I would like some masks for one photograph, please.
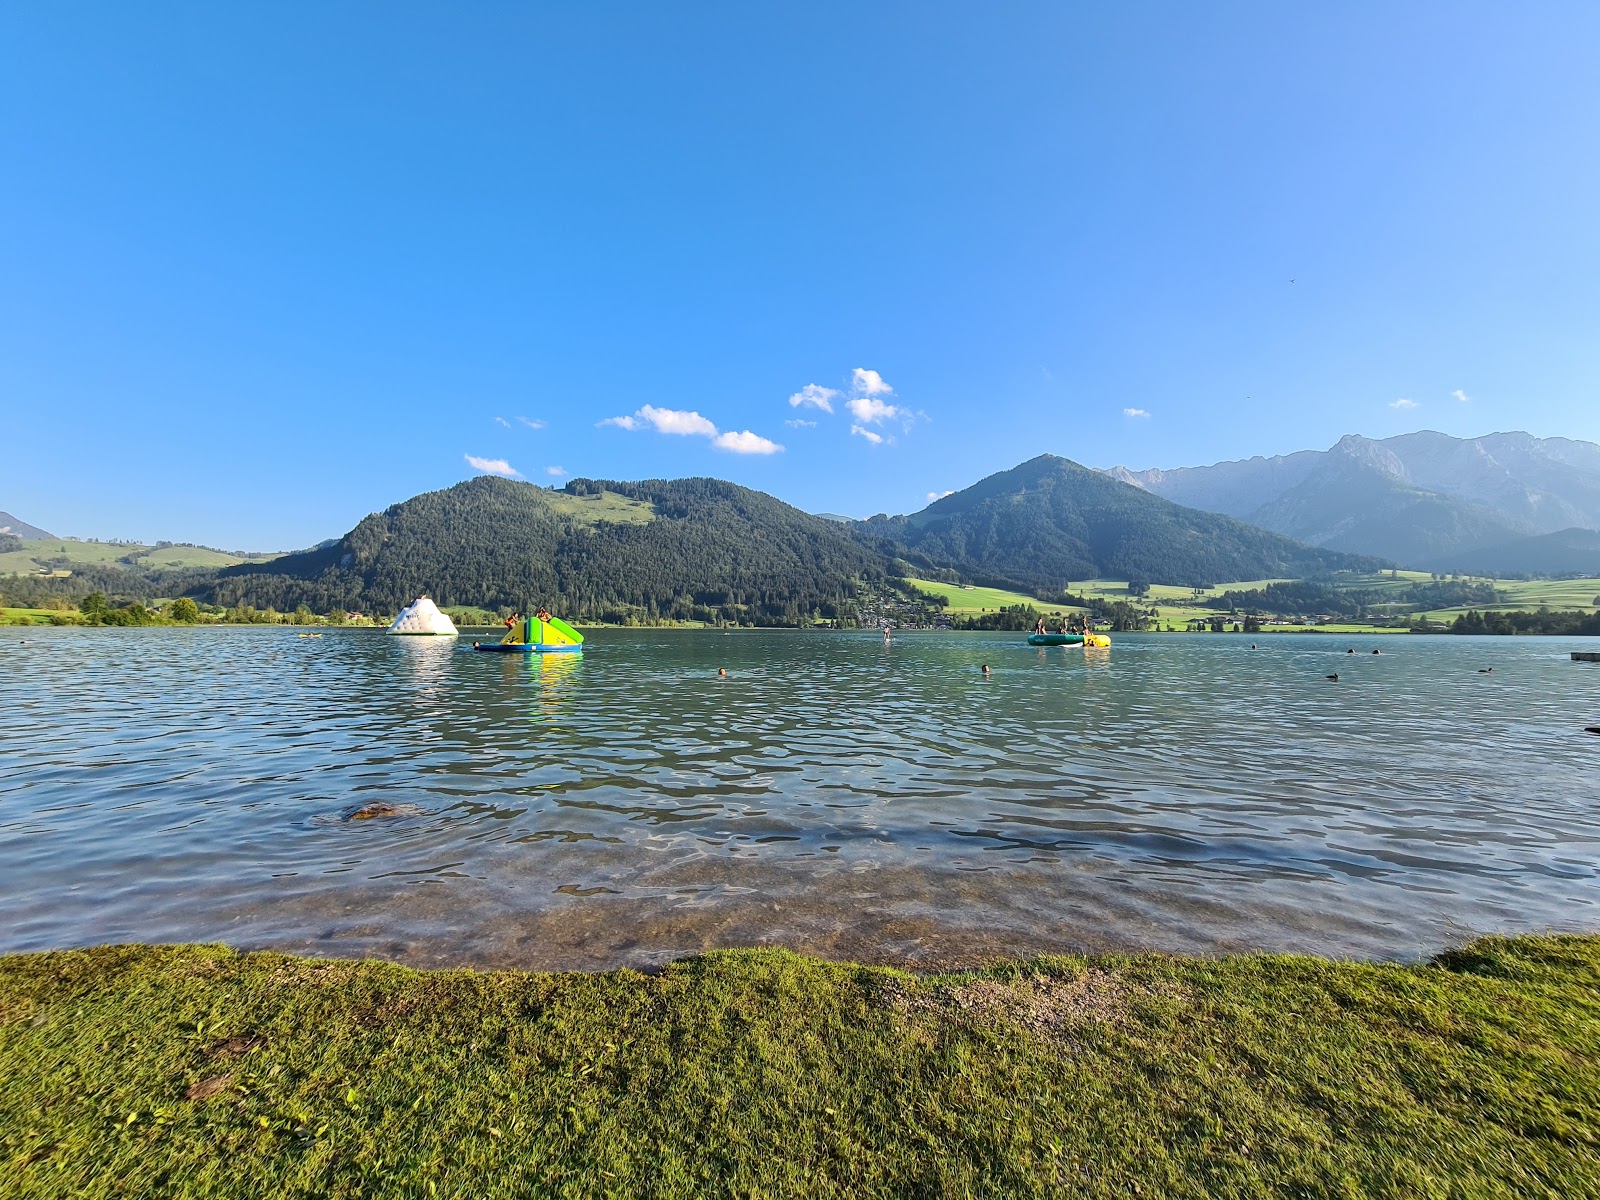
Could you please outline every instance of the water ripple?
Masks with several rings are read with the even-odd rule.
[[[1385,638],[1383,656],[1343,653],[1372,639],[1275,636],[1253,653],[1234,637],[1123,637],[1110,655],[1030,650],[1008,635],[907,635],[886,650],[872,633],[600,631],[582,658],[525,659],[349,630],[302,640],[286,629],[59,630],[0,640],[0,949],[29,949],[113,940],[216,940],[332,953],[382,953],[414,961],[580,967],[649,963],[712,946],[783,943],[827,953],[933,962],[1066,947],[1283,948],[1408,956],[1486,929],[1593,928],[1600,919],[1600,793],[1583,727],[1600,715],[1600,671],[1567,662],[1568,642],[1551,639]],[[376,802],[390,815],[351,822],[351,811]]]

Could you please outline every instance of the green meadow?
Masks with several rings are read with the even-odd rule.
[[[1059,606],[1051,606],[1028,594],[997,589],[947,583],[910,577],[907,582],[918,589],[931,595],[942,597],[946,603],[946,611],[953,615],[972,615],[1020,605],[1030,605],[1043,611],[1060,611]]]
[[[64,559],[68,570],[75,566],[128,564],[143,569],[221,568],[248,561],[259,562],[279,557],[275,554],[235,555],[201,547],[172,545],[156,547],[127,543],[89,542],[66,539],[26,540],[20,549],[0,554],[0,575],[33,573],[45,565]]]
[[[1150,956],[1054,957],[932,977],[763,950],[720,952],[678,962],[653,975],[423,972],[375,961],[322,961],[212,946],[116,947],[0,957],[0,1154],[8,1198],[107,1197],[1084,1197],[1088,1198],[1337,1197],[1575,1197],[1600,1195],[1600,937],[1524,937],[1483,940],[1424,964],[1377,964],[1269,954],[1203,959]]]
[[[609,491],[588,495],[572,495],[565,492],[547,490],[542,493],[545,503],[554,510],[580,524],[592,526],[601,522],[624,524],[646,524],[655,519],[655,511],[650,503],[629,498]]]
[[[54,614],[51,610],[30,608],[6,607],[0,606],[0,625],[39,625],[50,624],[50,619]]]

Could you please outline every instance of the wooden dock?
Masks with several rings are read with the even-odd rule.
[[[1600,662],[1600,652],[1583,652],[1575,651],[1570,653],[1572,661],[1581,662]]]

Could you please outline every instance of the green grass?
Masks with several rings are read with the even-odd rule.
[[[329,962],[212,947],[110,948],[0,958],[0,1172],[7,1197],[707,1197],[1572,1197],[1600,1195],[1600,937],[1489,939],[1425,965],[1380,965],[1285,956],[1048,958],[967,975],[926,978],[769,951],[722,952],[680,962],[657,975],[419,972],[378,962]]]
[[[64,558],[70,566],[117,565],[127,560],[142,569],[215,568],[234,565],[247,561],[260,562],[281,556],[274,554],[239,556],[205,548],[172,545],[158,548],[138,544],[72,541],[63,538],[24,541],[22,549],[0,554],[0,574],[25,574],[35,572],[43,563]]]
[[[969,615],[1019,605],[1030,605],[1045,611],[1053,611],[1050,606],[1030,595],[998,589],[951,584],[932,580],[909,578],[907,582],[922,591],[946,599],[946,611],[952,615]]]
[[[0,625],[47,625],[54,614],[51,610],[28,608],[0,607]]]
[[[627,524],[645,524],[655,519],[655,511],[650,503],[607,492],[591,495],[578,496],[559,491],[544,491],[544,498],[551,508],[583,525],[591,526],[600,522]]]
[[[1474,606],[1481,611],[1496,610],[1500,611],[1535,610],[1542,606],[1555,610],[1595,610],[1594,600],[1600,595],[1600,578],[1567,580],[1492,580],[1496,588],[1505,593],[1505,599],[1494,605],[1464,606],[1433,611],[1427,614],[1431,619],[1450,620]]]
[[[173,545],[159,548],[153,548],[130,556],[137,566],[145,569],[218,568],[235,565],[245,561],[256,562],[270,561],[283,556],[276,554],[253,554],[246,557],[201,547]]]

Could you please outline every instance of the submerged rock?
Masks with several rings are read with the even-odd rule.
[[[403,815],[402,809],[398,806],[385,802],[375,802],[363,806],[346,813],[345,820],[356,821]]]

